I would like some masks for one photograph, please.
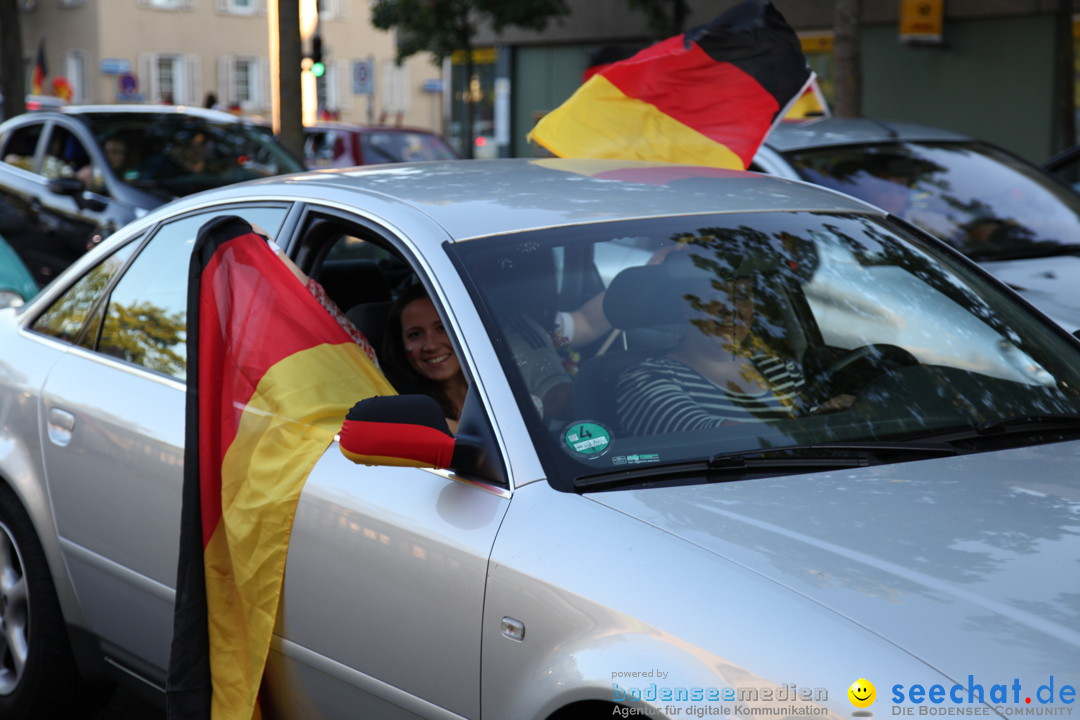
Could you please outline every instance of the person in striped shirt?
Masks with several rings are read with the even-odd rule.
[[[716,427],[726,424],[760,422],[793,417],[806,381],[797,362],[776,357],[752,333],[754,318],[754,277],[736,274],[728,278],[694,283],[695,292],[685,295],[684,312],[689,325],[678,345],[666,355],[648,359],[623,373],[616,384],[618,417],[624,431],[636,435],[649,435]]]

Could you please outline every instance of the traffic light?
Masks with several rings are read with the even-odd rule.
[[[322,77],[325,72],[325,65],[323,61],[323,48],[321,36],[316,34],[312,37],[311,68],[312,74],[316,77]]]

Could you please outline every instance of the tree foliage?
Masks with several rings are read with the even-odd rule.
[[[375,27],[386,30],[396,30],[398,34],[398,60],[404,59],[419,52],[431,52],[440,61],[457,50],[471,49],[478,27],[490,27],[496,34],[509,26],[542,31],[552,19],[562,17],[570,13],[567,0],[458,0],[375,0],[372,9],[372,21]]]

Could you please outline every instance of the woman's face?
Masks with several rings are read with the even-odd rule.
[[[411,366],[422,376],[437,382],[446,382],[462,372],[460,366],[442,323],[430,299],[422,298],[413,301],[406,305],[402,313],[402,339],[406,355]]]

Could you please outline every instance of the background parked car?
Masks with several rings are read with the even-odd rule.
[[[440,135],[422,129],[379,126],[363,126],[331,122],[323,122],[313,126],[305,127],[305,163],[309,169],[337,168],[371,164],[457,159],[457,155]]]
[[[750,169],[819,184],[871,202],[939,237],[978,262],[1070,331],[1080,329],[1080,196],[1040,168],[992,144],[954,132],[923,126],[870,119],[828,119],[783,124],[771,131]]]
[[[469,384],[451,468],[354,465],[332,444],[316,462],[298,501],[264,692],[264,712],[280,718],[482,718],[531,720],[604,719],[641,704],[651,717],[747,716],[846,718],[853,713],[847,690],[858,677],[878,684],[874,716],[915,715],[916,689],[945,688],[943,709],[1020,715],[1053,675],[1063,705],[1080,666],[1077,519],[1080,508],[1080,345],[969,260],[867,203],[811,185],[756,174],[647,163],[489,160],[310,172],[301,182],[265,179],[179,200],[118,231],[20,310],[0,310],[0,617],[0,716],[20,720],[31,710],[74,702],[71,648],[82,674],[160,691],[169,659],[184,454],[188,264],[194,236],[211,219],[234,214],[260,226],[353,317],[379,320],[411,272],[423,283]],[[685,337],[708,343],[715,363],[734,357],[730,293],[745,282],[754,308],[742,349],[782,357],[790,380],[805,366],[808,378],[778,417],[646,434],[620,427],[618,381],[624,369],[665,356]],[[541,325],[599,295],[616,335],[602,347],[580,347],[571,409],[543,405],[530,383],[538,369],[550,374]],[[417,396],[382,397],[406,426]],[[252,314],[251,334],[273,335],[275,318]],[[980,684],[979,700],[959,701],[953,683]],[[829,413],[817,403],[838,390],[852,397]],[[989,697],[997,682],[1018,684],[1004,702]],[[432,441],[409,430],[415,449]],[[912,703],[892,699],[910,686]],[[670,695],[698,688],[697,700]]]
[[[40,284],[44,284],[86,251],[91,244],[152,209],[177,197],[244,180],[303,170],[303,166],[274,140],[227,113],[169,106],[66,106],[60,109],[26,113],[0,124],[0,230]]]
[[[29,272],[18,256],[6,241],[0,236],[0,308],[20,306],[33,297],[38,291],[38,286]]]
[[[1076,145],[1056,155],[1042,164],[1043,169],[1071,187],[1075,191],[1080,192],[1080,145]]]

